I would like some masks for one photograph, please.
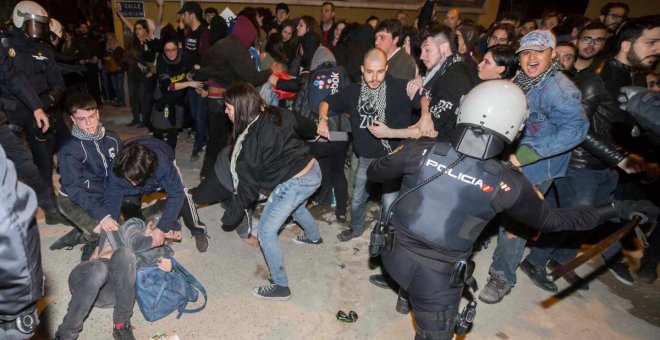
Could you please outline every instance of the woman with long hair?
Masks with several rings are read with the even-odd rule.
[[[307,145],[295,131],[299,126],[292,112],[275,107],[267,106],[253,86],[246,83],[239,83],[227,89],[225,95],[226,112],[233,125],[233,148],[230,159],[230,166],[235,193],[222,218],[222,224],[229,226],[233,226],[240,222],[248,208],[257,200],[260,191],[271,191],[270,195],[265,206],[258,225],[258,238],[270,272],[270,283],[253,289],[253,295],[258,298],[273,300],[290,300],[291,293],[277,234],[289,215],[305,229],[303,234],[293,239],[297,244],[317,245],[323,242],[314,218],[306,208],[307,199],[321,184],[321,171],[318,163],[312,156]]]
[[[129,97],[133,119],[127,126],[132,126],[138,124],[142,128],[150,123],[150,116],[153,100],[153,96],[156,84],[156,68],[155,63],[158,53],[161,49],[159,39],[152,38],[147,20],[141,19],[134,23],[132,37],[127,51],[128,77],[128,83]]]

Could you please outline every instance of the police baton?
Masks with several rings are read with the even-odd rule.
[[[626,225],[599,242],[593,247],[589,249],[576,258],[554,270],[548,275],[555,281],[566,274],[603,252],[631,231],[636,228],[641,221],[641,217],[636,215]]]

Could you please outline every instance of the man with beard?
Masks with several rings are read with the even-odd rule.
[[[602,6],[598,20],[606,26],[608,33],[604,51],[609,55],[615,52],[616,33],[620,26],[626,19],[629,12],[629,7],[627,4],[620,2],[609,2]]]
[[[421,107],[421,117],[414,127],[420,128],[421,134],[428,137],[437,132],[437,140],[442,141],[449,141],[455,130],[456,118],[455,111],[459,105],[461,97],[466,94],[479,82],[476,65],[471,59],[467,59],[458,54],[456,41],[454,33],[450,27],[438,24],[429,29],[422,38],[422,47],[421,59],[427,69],[426,75],[410,81],[407,86],[408,96]]]
[[[350,229],[341,232],[337,237],[342,243],[363,235],[368,196],[366,171],[373,160],[386,155],[396,148],[402,139],[412,137],[418,134],[416,129],[410,128],[412,103],[405,96],[406,80],[392,78],[387,72],[387,55],[378,48],[368,51],[364,58],[362,68],[363,82],[352,84],[336,94],[326,97],[319,105],[319,119],[318,134],[323,137],[330,138],[328,126],[328,112],[349,112],[353,137],[353,146],[358,158],[359,165],[355,177],[351,214]],[[398,181],[383,183],[381,218],[383,218],[392,201],[396,198],[399,188]]]
[[[559,69],[558,64],[553,62],[556,43],[554,35],[548,30],[535,30],[523,37],[517,52],[520,58],[520,72],[511,80],[525,92],[529,107],[529,116],[525,122],[525,127],[515,152],[508,157],[511,165],[519,168],[527,179],[536,186],[539,195],[545,194],[555,178],[563,177],[566,173],[571,156],[570,150],[580,144],[585,138],[589,125],[580,104],[581,96],[577,88]],[[516,281],[516,270],[523,254],[529,231],[528,227],[509,223],[505,227],[500,227],[497,244],[489,272],[490,276],[486,285],[479,296],[480,301],[491,304],[498,302],[510,292]],[[524,262],[520,266],[523,271],[528,272],[535,268]],[[535,273],[527,274],[536,277]]]
[[[595,22],[586,26],[578,35],[577,43],[578,55],[575,65],[576,74],[573,80],[582,94],[582,105],[590,122],[590,127],[584,142],[572,151],[572,157],[565,177],[559,178],[555,181],[560,207],[567,207],[604,204],[608,201],[618,182],[617,167],[628,173],[641,172],[646,165],[641,157],[626,152],[614,144],[611,133],[612,126],[611,121],[615,120],[619,111],[618,102],[611,100],[599,75],[602,63],[595,60],[598,54],[603,50],[607,34],[607,28],[603,23]],[[534,268],[530,272],[536,274],[529,277],[533,283],[549,292],[556,292],[558,289],[555,283],[547,279],[545,267],[549,266],[551,270],[569,261],[575,257],[584,238],[572,232],[559,232],[541,235],[525,261]],[[588,286],[574,271],[563,277],[572,285],[579,285],[578,289],[588,290]]]
[[[615,56],[605,62],[600,75],[611,102],[616,103],[621,87],[634,85],[634,73],[638,71],[649,70],[656,62],[660,53],[660,15],[653,15],[636,19],[629,22],[620,29],[616,39]],[[613,141],[627,150],[640,153],[644,156],[652,156],[651,151],[657,149],[649,144],[642,138],[637,138],[642,134],[629,114],[624,111],[613,108],[613,114],[610,119],[613,123],[611,130]],[[643,189],[638,186],[640,181],[649,184],[658,179],[658,166],[656,162],[647,163],[647,172],[645,177],[627,176],[622,179],[619,185],[621,190],[617,189],[625,197],[638,197],[643,196]],[[621,256],[620,251],[622,247],[620,241],[603,253],[603,257],[611,273],[624,284],[632,285],[634,281],[625,262],[620,262]]]

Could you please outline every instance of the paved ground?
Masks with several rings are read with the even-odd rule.
[[[223,211],[218,205],[199,209],[201,219],[209,226],[210,244],[208,252],[201,254],[195,250],[194,243],[185,230],[183,242],[174,246],[177,259],[205,285],[209,295],[208,305],[202,313],[184,315],[180,320],[173,315],[154,323],[145,322],[136,305],[132,321],[137,339],[147,339],[160,332],[189,339],[413,339],[414,331],[411,316],[398,314],[394,309],[396,294],[392,291],[375,288],[367,281],[368,276],[379,271],[369,267],[367,235],[346,243],[337,242],[335,236],[343,227],[336,223],[333,212],[324,208],[315,208],[311,211],[317,218],[324,242],[321,246],[301,246],[292,242],[296,229],[284,230],[280,237],[293,296],[288,302],[272,302],[255,299],[251,295],[251,288],[266,283],[267,269],[260,250],[247,246],[233,233],[220,230],[220,218]],[[592,280],[589,291],[554,297],[534,286],[525,275],[519,272],[519,282],[511,294],[496,306],[479,303],[475,326],[466,339],[656,339],[660,333],[660,284],[625,286],[606,272]],[[41,227],[43,266],[47,281],[47,295],[40,303],[42,323],[37,339],[51,338],[64,315],[70,298],[67,284],[68,274],[79,261],[80,249],[51,251],[47,247],[68,231],[68,226],[44,226],[42,216],[38,216]],[[95,309],[89,315],[80,339],[111,339],[111,309]],[[125,128],[130,115],[127,109],[120,110],[105,106],[102,111],[106,127],[116,131],[124,138],[147,134],[145,129]],[[197,186],[201,160],[193,164],[188,160],[193,142],[182,137],[177,152],[185,183],[190,187]],[[485,282],[493,250],[493,246],[476,255],[477,269],[474,276],[482,287]],[[357,311],[360,320],[352,324],[338,322],[334,316],[339,309]],[[603,262],[595,260],[577,271],[583,275],[590,273]],[[376,214],[377,206],[371,205],[370,218]],[[560,290],[566,288],[565,282],[559,281]]]

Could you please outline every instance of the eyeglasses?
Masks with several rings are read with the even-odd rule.
[[[488,41],[495,42],[498,44],[507,44],[509,40],[507,39],[509,38],[500,38],[496,36],[492,36],[492,34],[488,39]]]
[[[597,38],[595,38],[586,36],[579,38],[580,42],[588,45],[592,44],[592,43],[596,45],[602,45],[606,42],[606,38],[601,37]]]

